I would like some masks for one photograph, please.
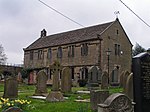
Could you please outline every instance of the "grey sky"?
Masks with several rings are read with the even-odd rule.
[[[37,0],[0,0],[0,43],[4,48],[6,54],[8,58],[7,63],[18,64],[23,63],[23,48],[25,48],[37,39],[40,35],[40,31],[44,28],[46,29],[49,35],[57,33],[71,30],[79,28],[83,28],[82,27],[70,21],[62,16],[51,10],[42,4]],[[148,27],[143,23],[134,15],[118,0],[43,0],[43,1],[64,14],[76,21],[85,26],[85,27],[115,20],[116,16],[114,14],[115,10],[120,12],[119,19],[133,45],[137,42],[145,48],[149,48],[150,40],[150,27]],[[133,10],[143,19],[150,25],[150,0],[123,0],[124,4],[125,3]]]

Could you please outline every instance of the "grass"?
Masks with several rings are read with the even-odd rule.
[[[92,112],[92,110],[90,110],[90,103],[85,103],[77,102],[73,101],[79,97],[77,96],[79,96],[84,99],[89,99],[90,97],[90,95],[88,94],[77,94],[76,92],[79,90],[87,90],[87,89],[82,87],[81,89],[81,87],[77,88],[73,87],[71,93],[67,93],[63,95],[66,97],[68,97],[68,99],[63,102],[46,102],[45,100],[33,99],[29,98],[29,96],[32,96],[34,94],[35,90],[35,85],[28,85],[22,84],[18,86],[18,92],[19,90],[18,97],[19,99],[23,99],[28,100],[32,102],[31,105],[28,105],[25,112]],[[120,88],[111,88],[109,89],[110,93],[113,93],[122,91],[122,89]],[[2,98],[4,88],[3,84],[0,84],[0,95]],[[48,87],[48,91],[50,91],[50,87]]]

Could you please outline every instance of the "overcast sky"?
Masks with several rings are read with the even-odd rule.
[[[40,37],[40,32],[44,27],[47,31],[48,35],[55,34],[55,33],[67,31],[77,29],[82,27],[72,22],[50,9],[41,3],[37,0],[0,0],[0,43],[3,46],[8,59],[6,63],[19,64],[23,63],[23,48],[25,48],[33,42]],[[114,21],[116,17],[114,13],[115,11],[119,11],[120,13],[118,16],[120,21],[122,25],[133,45],[135,45],[136,42],[146,49],[150,47],[150,27],[147,26],[142,22],[132,13],[118,0],[42,0],[46,3],[69,17],[74,20],[78,22],[86,27],[107,22]],[[150,0],[121,0],[134,11],[145,21],[150,25]]]

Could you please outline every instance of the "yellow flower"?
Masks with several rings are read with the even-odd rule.
[[[8,106],[10,106],[10,103],[5,104]]]

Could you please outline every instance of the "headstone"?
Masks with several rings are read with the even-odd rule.
[[[48,95],[46,98],[46,101],[52,102],[63,101],[64,99],[62,94],[59,90],[59,73],[62,68],[62,67],[58,61],[55,61],[51,67],[50,65],[50,69],[52,69],[53,73],[52,72],[53,77],[53,81],[52,90]]]
[[[102,79],[101,77],[102,80],[101,85],[101,89],[108,89],[109,85],[108,81],[109,79],[108,73],[105,71],[102,75]]]
[[[146,52],[142,53],[138,55],[133,58],[133,66],[132,68],[133,72],[133,76],[134,98],[134,102],[136,103],[135,108],[135,112],[150,112],[150,54]]]
[[[120,87],[123,87],[123,80],[124,72],[126,71],[122,71],[120,77]]]
[[[126,84],[125,93],[129,98],[133,100],[133,73],[132,73],[128,76]]]
[[[53,81],[52,88],[53,91],[59,91],[59,87],[60,89],[59,84],[59,74],[61,69],[62,71],[62,67],[58,61],[56,61],[50,66],[50,70],[51,69],[53,73],[52,72],[53,77]]]
[[[125,71],[123,77],[123,91],[125,91],[126,87],[126,85],[127,79],[130,74],[128,71]]]
[[[6,98],[10,98],[11,99],[19,97],[18,96],[18,82],[16,78],[15,77],[11,77],[6,79],[5,78],[4,87],[4,93],[3,97]]]
[[[99,72],[98,67],[94,66],[93,66],[89,69],[88,76],[88,85],[87,83],[88,88],[93,87],[99,87],[100,80],[101,76],[100,71]]]
[[[28,79],[28,84],[33,84],[33,78],[34,80],[33,75],[34,75],[33,72],[30,72]]]
[[[48,92],[47,89],[47,84],[46,86],[47,81],[47,77],[46,73],[42,70],[38,72],[36,80],[38,81],[36,81],[37,83],[35,93],[35,95],[44,95]]]
[[[112,86],[116,86],[119,85],[118,80],[119,73],[119,69],[117,68],[116,68],[113,70],[112,71],[110,75],[110,83]]]
[[[96,90],[92,90],[91,92],[90,90],[90,97],[91,109],[95,111],[98,109],[98,104],[103,103],[104,103],[105,99],[106,100],[109,95],[109,91]]]
[[[65,93],[66,92],[71,92],[72,81],[71,76],[71,69],[69,67],[65,67],[65,69],[64,67],[62,71],[61,82],[61,91]]]
[[[17,76],[17,79],[20,84],[22,81],[22,76],[20,72],[19,72]]]
[[[132,102],[131,101],[126,95],[120,93],[117,93],[113,94],[106,99],[104,103],[100,104],[98,104],[98,112],[133,112]]]
[[[4,111],[2,112],[23,112],[23,110],[19,108],[15,107],[10,107]]]

